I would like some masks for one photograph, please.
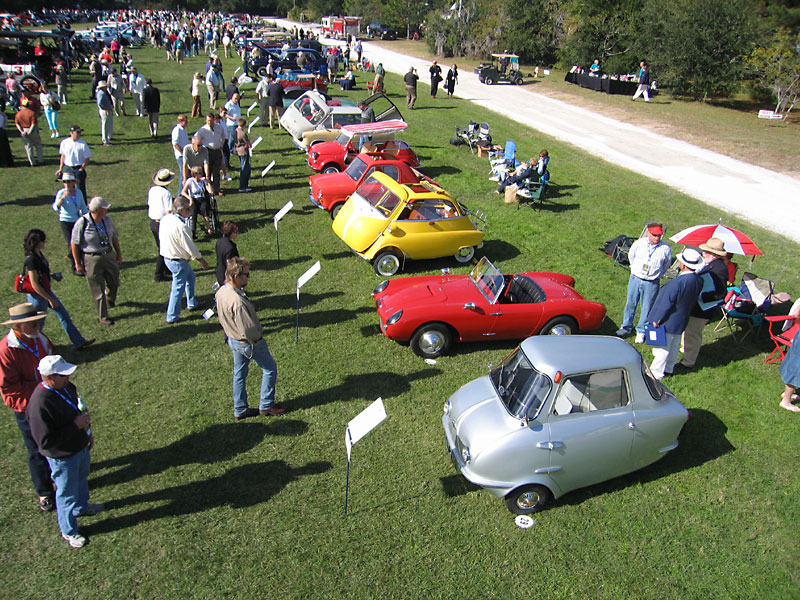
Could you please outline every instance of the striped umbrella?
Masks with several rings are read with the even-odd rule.
[[[747,235],[735,229],[718,224],[709,224],[705,225],[698,225],[685,229],[670,237],[673,242],[689,246],[698,246],[713,238],[721,239],[724,243],[724,247],[727,252],[744,255],[763,255],[761,251]]]

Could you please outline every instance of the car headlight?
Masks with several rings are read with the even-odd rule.
[[[377,285],[372,293],[373,296],[384,291],[388,286],[389,282],[389,280],[385,280],[383,281]]]
[[[397,312],[393,314],[392,314],[386,322],[387,325],[392,325],[399,321],[402,316],[403,312],[402,310],[401,310]]]
[[[312,151],[311,154],[312,159],[315,160],[317,159],[319,155],[316,151]]]
[[[461,457],[462,459],[465,464],[469,462],[470,458],[470,454],[469,447],[465,446],[461,448]]]
[[[449,415],[449,414],[451,410],[451,403],[449,398],[448,400],[446,400],[444,404],[443,409],[444,414]]]

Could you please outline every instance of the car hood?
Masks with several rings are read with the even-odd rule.
[[[320,191],[327,195],[329,194],[336,195],[352,193],[356,184],[345,172],[337,172],[335,173],[324,173],[313,175],[309,177],[309,184],[315,199]]]
[[[511,416],[502,404],[488,375],[473,381],[463,386],[450,397],[450,422],[451,432],[460,439],[463,445],[468,446],[473,457],[477,457],[483,449],[492,444],[499,438],[519,429],[521,421]]]
[[[353,250],[360,253],[366,251],[382,233],[390,222],[388,218],[362,198],[354,193],[348,202],[346,202],[334,220],[332,226],[335,233]]]
[[[334,154],[340,154],[344,152],[344,147],[335,140],[330,140],[316,143],[308,149],[309,154],[314,153],[319,156]],[[339,133],[336,129],[338,138]]]
[[[381,298],[381,308],[387,310],[395,308],[407,311],[418,309],[426,310],[430,305],[449,301],[461,303],[476,300],[477,291],[467,275],[453,275],[449,276],[414,277],[398,278],[391,281],[385,293]]]

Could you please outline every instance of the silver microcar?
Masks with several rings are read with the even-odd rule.
[[[490,373],[463,386],[446,401],[442,421],[448,449],[453,463],[466,479],[505,499],[508,509],[517,514],[535,513],[549,501],[575,489],[611,479],[653,463],[678,446],[678,436],[689,416],[688,411],[668,389],[652,376],[638,351],[624,340],[613,336],[535,336],[527,339]]]

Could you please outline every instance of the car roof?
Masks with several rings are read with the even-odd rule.
[[[641,369],[642,358],[640,354],[631,344],[620,338],[612,336],[584,335],[549,336],[531,336],[519,345],[533,365],[540,371],[553,378],[558,370],[567,375],[574,373],[582,373],[623,367],[634,373]]]
[[[392,119],[390,120],[342,126],[342,130],[354,135],[367,133],[370,134],[383,134],[404,131],[408,128],[408,124],[404,121],[399,119]]]

